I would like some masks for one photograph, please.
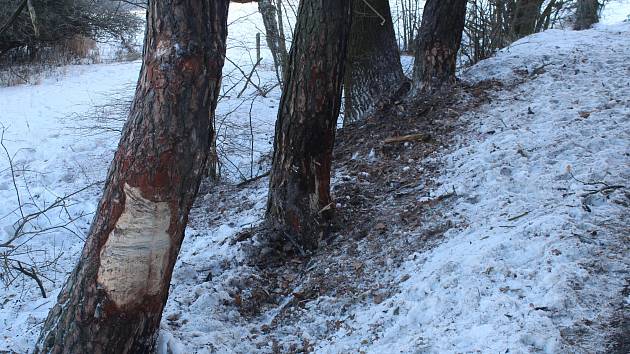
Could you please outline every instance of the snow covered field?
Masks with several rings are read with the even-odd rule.
[[[65,76],[58,79],[47,79],[39,85],[27,85],[0,88],[0,129],[5,129],[3,142],[13,159],[15,183],[20,192],[20,202],[24,204],[24,215],[44,209],[56,200],[105,178],[107,168],[117,142],[111,135],[107,137],[98,136],[88,137],[80,135],[73,127],[75,122],[60,121],[74,113],[86,112],[95,104],[103,103],[108,93],[135,83],[140,66],[139,62],[119,64],[111,64],[69,67]],[[68,226],[69,230],[59,229],[51,230],[36,237],[27,244],[31,249],[29,254],[19,254],[14,257],[28,264],[34,264],[45,270],[42,275],[48,298],[43,300],[33,280],[21,277],[18,282],[0,290],[2,301],[0,308],[0,350],[12,350],[19,353],[27,352],[38,334],[39,326],[53,303],[67,273],[71,270],[82,248],[82,242],[100,195],[100,184],[72,197],[67,202],[67,211],[57,207],[46,217],[40,217],[32,221],[28,227],[28,231],[61,226],[74,219],[78,220]],[[13,235],[16,223],[22,218],[7,157],[2,150],[3,157],[0,162],[0,239],[6,240]],[[27,237],[19,239],[25,241]]]
[[[614,24],[630,13],[630,2],[623,0],[604,10],[604,23],[589,31],[551,30],[525,38],[463,74],[464,81],[495,79],[504,84],[489,103],[460,117],[467,129],[459,134],[458,143],[433,159],[444,164],[439,188],[430,192],[437,197],[455,189],[457,196],[450,210],[442,211],[459,226],[448,231],[445,240],[431,251],[414,253],[400,268],[387,270],[400,280],[399,292],[379,303],[359,303],[340,317],[313,314],[306,306],[304,318],[317,318],[301,331],[271,335],[263,332],[281,305],[249,321],[233,305],[233,290],[246,287],[247,278],[256,276],[246,264],[246,250],[231,242],[238,233],[261,222],[266,200],[266,182],[233,193],[234,200],[214,205],[212,197],[200,194],[173,278],[160,336],[160,353],[236,353],[271,352],[277,344],[270,338],[306,339],[317,353],[499,353],[586,353],[607,351],[613,332],[612,322],[628,312],[629,257],[630,103],[630,23]],[[112,92],[131,92],[138,75],[140,62],[69,67],[65,76],[43,80],[42,84],[0,88],[0,123],[5,129],[3,142],[13,160],[13,174],[2,150],[0,160],[0,243],[10,237],[20,216],[14,182],[20,191],[25,214],[48,206],[58,198],[93,184],[98,183],[68,200],[66,208],[34,221],[30,228],[45,228],[78,219],[66,229],[55,229],[30,241],[30,254],[15,255],[24,262],[44,265],[41,277],[48,297],[44,299],[32,279],[24,278],[0,290],[0,351],[23,353],[30,351],[47,313],[80,252],[83,238],[100,194],[100,187],[118,139],[116,134],[88,135],[76,128],[80,123],[69,118],[89,112],[92,106],[110,102]],[[237,140],[237,145],[225,144],[232,165],[225,165],[225,175],[232,180],[264,172],[266,166],[249,165],[269,152],[280,90],[274,88],[267,97],[244,100],[235,97],[244,82],[219,103],[219,130],[226,141]],[[230,5],[229,57],[248,71],[255,60],[248,54],[262,25],[254,5]],[[269,53],[264,51],[258,83],[271,87],[274,76]],[[224,89],[238,82],[237,68],[226,62]],[[252,157],[246,148],[252,143],[249,130],[250,111],[254,130]],[[331,333],[325,328],[328,321],[344,323]],[[223,121],[221,116],[233,110],[232,118]],[[244,95],[252,98],[255,91],[251,86]]]

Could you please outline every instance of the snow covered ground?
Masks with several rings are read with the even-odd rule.
[[[440,189],[431,192],[436,196],[455,190],[458,197],[445,217],[462,226],[449,230],[443,243],[427,253],[413,253],[402,267],[383,272],[401,280],[399,293],[378,304],[364,302],[341,315],[334,309],[328,314],[316,309],[335,305],[335,299],[320,299],[302,309],[305,322],[301,328],[272,336],[262,331],[283,305],[277,306],[252,321],[242,317],[234,303],[234,294],[247,287],[248,278],[256,276],[246,264],[244,253],[230,245],[238,232],[261,221],[266,193],[265,187],[240,191],[233,196],[247,207],[219,214],[208,231],[195,230],[186,240],[174,278],[162,334],[162,351],[239,353],[268,352],[283,346],[271,340],[309,339],[317,353],[415,353],[512,352],[581,353],[606,352],[617,329],[611,325],[624,307],[623,289],[628,283],[628,196],[626,188],[603,188],[627,184],[630,146],[630,65],[630,24],[603,26],[584,32],[553,30],[525,38],[468,71],[463,78],[470,81],[496,79],[505,86],[492,97],[492,102],[460,118],[469,128],[447,154],[434,157],[444,164]],[[338,321],[340,330],[327,336],[326,323]],[[208,216],[197,215],[200,221]]]
[[[45,80],[39,85],[25,85],[0,88],[0,123],[5,130],[3,142],[13,159],[16,185],[20,192],[20,201],[24,206],[24,215],[46,208],[56,200],[103,179],[117,141],[110,136],[81,136],[73,127],[75,122],[63,120],[74,113],[88,112],[94,104],[103,103],[108,93],[136,83],[140,62],[128,63],[68,67],[65,77]],[[34,238],[13,257],[42,269],[41,276],[49,298],[43,300],[33,280],[22,277],[6,288],[2,284],[0,312],[0,350],[12,350],[19,353],[26,352],[38,334],[39,327],[82,248],[82,242],[101,192],[98,184],[66,201],[68,211],[58,208],[28,224],[27,231],[62,226],[71,220],[78,219],[66,229],[54,229]],[[4,241],[13,235],[16,224],[21,218],[11,170],[3,150],[0,163],[0,239]],[[23,254],[28,245],[31,254]],[[26,240],[29,236],[20,238],[18,244]],[[3,278],[11,277],[0,270]]]
[[[456,190],[452,209],[442,211],[459,226],[448,231],[444,241],[430,251],[413,253],[400,268],[388,269],[389,276],[400,279],[399,292],[379,303],[359,303],[340,317],[318,315],[305,306],[305,318],[315,319],[300,333],[318,353],[447,353],[606,352],[613,320],[630,301],[621,294],[629,282],[628,186],[630,178],[630,24],[611,24],[630,14],[627,0],[622,0],[605,10],[605,25],[586,31],[551,30],[522,39],[464,74],[463,79],[471,81],[498,79],[504,86],[487,105],[460,117],[467,130],[460,133],[457,145],[432,158],[445,166],[434,196]],[[232,241],[238,233],[261,222],[267,189],[264,183],[235,191],[225,187],[233,200],[226,201],[202,192],[194,210],[174,276],[160,336],[160,353],[236,353],[269,352],[277,345],[271,338],[290,337],[295,333],[270,335],[263,330],[284,304],[275,307],[250,321],[234,307],[234,291],[245,288],[258,276],[246,262],[247,250]],[[88,136],[75,129],[79,123],[67,118],[88,113],[92,106],[111,102],[111,93],[133,89],[140,62],[69,67],[65,76],[43,80],[42,84],[0,88],[0,122],[5,128],[4,144],[13,158],[15,177],[23,201],[45,207],[57,198],[102,180],[117,142],[117,134]],[[48,298],[43,299],[33,281],[25,278],[0,290],[0,351],[26,353],[31,349],[43,321],[78,254],[100,192],[99,184],[69,199],[67,208],[48,219],[38,219],[32,227],[47,227],[78,218],[70,230],[56,230],[31,240],[32,255],[17,255],[24,262],[48,263],[42,275]],[[277,87],[265,98],[237,99],[242,83],[219,104],[219,116],[234,111],[219,127],[225,141],[238,140],[238,145],[226,145],[225,175],[232,180],[264,171],[266,166],[248,166],[269,152],[279,93]],[[229,57],[248,71],[255,60],[247,53],[262,26],[254,5],[231,4]],[[11,170],[4,156],[0,160],[0,241],[10,236],[19,213]],[[274,75],[269,54],[264,50],[259,82],[270,87]],[[238,69],[226,62],[224,89],[238,83]],[[250,111],[254,128],[254,156],[247,152],[251,136],[240,132],[249,125]],[[325,329],[327,321],[344,323],[331,333]],[[253,97],[255,90],[250,87],[244,96]],[[35,211],[35,205],[25,205],[25,211]]]
[[[505,353],[509,352],[588,353],[608,351],[609,324],[624,302],[622,291],[630,279],[628,184],[630,177],[630,23],[581,32],[553,30],[525,38],[468,71],[463,78],[471,81],[494,78],[503,82],[507,88],[498,92],[491,103],[460,118],[471,127],[452,152],[440,158],[445,164],[439,194],[455,189],[459,198],[449,216],[467,227],[450,230],[445,241],[430,252],[417,254],[399,270],[410,277],[401,284],[400,293],[378,305],[356,310],[349,324],[353,331],[344,330],[319,346],[318,352],[334,353],[361,350],[371,353],[396,352],[450,353],[455,352]],[[590,193],[606,187],[626,184],[623,189],[612,189],[607,193]],[[369,345],[363,345],[366,334],[370,334]]]
[[[0,285],[0,351],[27,352],[32,346],[46,315],[81,251],[84,237],[101,194],[102,184],[119,138],[118,133],[104,130],[102,121],[94,120],[94,107],[127,102],[132,96],[142,62],[133,62],[68,66],[35,85],[0,87],[0,132],[4,131],[3,142],[13,162],[13,174],[4,150],[0,148],[0,244],[9,239],[22,215],[17,206],[22,202],[24,215],[44,209],[60,199],[86,187],[90,187],[64,201],[64,205],[28,223],[28,231],[51,229],[37,235],[25,246],[11,256],[25,265],[37,265],[47,296],[44,300],[34,281],[22,276],[8,286]],[[271,148],[273,129],[279,98],[279,88],[273,86],[276,81],[270,52],[263,46],[261,63],[252,80],[257,86],[270,91],[262,98],[250,84],[241,97],[237,97],[245,82],[239,70],[229,62],[224,65],[223,96],[217,110],[217,124],[220,152],[224,158],[221,172],[226,179],[235,180],[261,172],[258,162],[263,154],[268,154]],[[256,4],[231,4],[229,18],[228,57],[248,73],[255,62],[255,34],[263,28]],[[19,273],[6,274],[0,270],[0,278],[9,280]],[[120,127],[120,122],[110,122],[105,126]],[[19,200],[14,187],[14,178],[20,194]],[[18,239],[17,245],[33,235]],[[104,44],[105,51],[111,51],[111,45]]]

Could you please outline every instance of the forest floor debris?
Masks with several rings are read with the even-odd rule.
[[[630,86],[629,43],[630,23],[578,32],[554,30],[527,37],[466,72],[456,94],[424,102],[391,106],[364,122],[339,131],[333,189],[338,217],[335,232],[315,255],[303,258],[290,248],[281,252],[260,242],[258,230],[264,217],[268,180],[263,177],[241,185],[204,183],[195,205],[173,279],[160,333],[160,353],[234,353],[311,352],[323,353],[562,352],[628,352],[629,261],[628,212]],[[132,84],[140,66],[134,63],[69,68],[67,78],[31,87],[2,88],[2,121],[10,120],[10,150],[28,152],[16,155],[22,180],[37,183],[31,195],[45,201],[102,179],[115,141],[101,136],[87,140],[61,134],[58,119],[65,111],[83,111],[102,101],[99,94]],[[0,289],[0,351],[27,352],[65,277],[80,253],[81,240],[55,235],[38,245],[37,255],[62,256],[43,284],[49,297],[43,300],[36,285]],[[254,108],[267,117],[255,142],[261,173],[268,170],[273,118],[278,98],[277,89]],[[70,214],[94,210],[99,194],[92,189],[73,204]],[[9,172],[0,168],[0,198],[13,199]],[[76,232],[85,233],[90,220],[78,222]],[[227,100],[223,108],[236,111],[238,103]],[[12,212],[7,204],[1,204],[3,216]],[[248,118],[246,109],[237,112],[244,122]]]
[[[180,348],[182,352],[316,352],[320,353],[441,352],[602,352],[626,349],[622,334],[627,325],[628,242],[627,231],[628,192],[623,188],[586,195],[597,188],[572,179],[569,170],[581,181],[602,181],[615,187],[628,180],[628,79],[615,73],[630,69],[622,58],[630,55],[625,39],[630,25],[579,32],[553,30],[530,37],[470,70],[454,95],[389,107],[363,122],[339,131],[335,153],[333,193],[336,203],[337,227],[319,251],[308,257],[264,245],[258,237],[266,203],[267,179],[259,179],[240,187],[217,186],[199,202],[200,215],[193,216],[192,234],[180,257],[197,268],[212,269],[212,280],[187,266],[177,267],[167,312],[181,312],[185,325],[163,331],[163,348]],[[182,275],[198,274],[196,283]],[[592,112],[587,119],[578,113],[585,110]],[[541,62],[549,63],[541,70],[536,70]],[[209,251],[217,241],[221,248]],[[198,246],[205,243],[206,253]]]

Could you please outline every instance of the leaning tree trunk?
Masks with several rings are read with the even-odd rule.
[[[351,0],[303,0],[300,5],[294,38],[280,104],[276,128],[267,212],[268,225],[276,234],[293,241],[301,250],[317,248],[322,233],[326,230],[327,212],[330,208],[330,173],[336,123],[340,108],[342,79],[351,18],[350,14]]]
[[[163,308],[166,302],[172,272],[184,234],[189,212],[201,181],[213,133],[210,122],[216,105],[225,53],[228,0],[161,0],[149,2],[143,64],[130,114],[108,174],[106,186],[79,261],[63,288],[43,327],[35,352],[60,353],[147,353],[153,350]]]
[[[457,54],[460,47],[465,21],[467,0],[428,0],[425,4],[421,26],[417,41],[417,47],[415,55],[413,84],[415,92],[426,91],[438,90],[442,85],[454,83],[455,77]]]
[[[576,18],[576,22],[574,28],[576,30],[582,30],[591,28],[593,25],[599,21],[599,4],[598,0],[577,0]]]
[[[519,0],[516,2],[512,26],[512,32],[516,40],[534,33],[536,29],[538,20],[540,16],[541,7],[545,0]]]
[[[353,0],[352,21],[348,46],[344,79],[345,100],[344,111],[344,124],[357,120],[368,114],[391,98],[407,81],[403,73],[398,45],[396,39],[388,0]]]

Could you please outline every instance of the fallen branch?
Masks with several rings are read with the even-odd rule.
[[[579,196],[584,197],[600,193],[604,194],[604,192],[609,191],[611,192],[617,189],[622,189],[626,188],[625,186],[621,185],[607,185],[607,186],[600,188],[596,190],[588,190],[587,193],[582,194]]]
[[[388,138],[383,141],[384,144],[398,143],[402,142],[419,141],[427,142],[430,141],[431,137],[430,135],[422,134],[412,134],[408,135],[392,137]]]
[[[35,268],[32,267],[30,271],[26,269],[22,266],[22,262],[17,261],[18,267],[14,266],[12,266],[12,268],[31,278],[36,281],[37,284],[39,288],[43,298],[47,298],[47,296],[41,280],[37,275]]]
[[[513,217],[508,218],[507,221],[514,221],[529,214],[529,211],[527,211],[523,213],[515,216]]]
[[[242,187],[252,182],[256,181],[265,177],[269,176],[270,172],[271,171],[269,171],[259,175],[248,179],[241,182],[236,185],[238,187]]]
[[[610,185],[605,182],[603,181],[589,181],[591,182],[583,181],[581,180],[576,177],[575,176],[572,171],[570,166],[568,166],[567,169],[567,171],[574,180],[581,183],[585,185],[603,185],[607,187]]]
[[[418,201],[418,204],[423,205],[434,205],[446,199],[453,197],[457,195],[453,187],[453,191],[443,194],[431,199],[422,200]]]

